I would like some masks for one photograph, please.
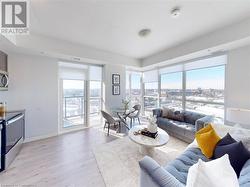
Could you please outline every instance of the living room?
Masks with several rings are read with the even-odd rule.
[[[0,182],[1,186],[111,186],[216,186],[250,186],[250,149],[249,145],[250,123],[250,2],[242,0],[174,1],[98,1],[29,1],[23,0],[16,4],[9,1],[1,1],[0,66],[0,89],[1,163]],[[8,14],[10,10],[26,10],[21,13]],[[213,163],[223,169],[214,176],[210,170],[220,171]],[[203,136],[207,129],[210,135]],[[228,142],[236,146],[231,149]],[[196,173],[205,173],[198,177]],[[234,152],[241,152],[237,157]],[[15,128],[9,124],[17,124]],[[201,170],[207,167],[206,171]],[[219,180],[220,176],[224,181]]]

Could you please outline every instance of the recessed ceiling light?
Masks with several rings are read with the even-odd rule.
[[[176,7],[172,9],[171,11],[171,15],[174,19],[175,18],[179,17],[180,13],[180,8],[178,7]]]
[[[140,37],[144,37],[148,36],[151,32],[151,30],[149,29],[143,29],[139,31],[138,34]]]

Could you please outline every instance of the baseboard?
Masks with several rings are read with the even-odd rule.
[[[45,135],[33,137],[27,138],[25,138],[24,143],[32,142],[35,141],[45,139],[56,136],[58,136],[58,133],[54,133],[46,135]]]

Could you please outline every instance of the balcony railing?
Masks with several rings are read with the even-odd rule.
[[[101,106],[101,98],[99,97],[90,97],[89,101],[90,105],[89,114],[92,115],[98,115],[100,114]]]
[[[78,117],[79,116],[84,117],[85,110],[84,101],[84,96],[66,96],[68,97],[64,97],[64,109],[63,114],[64,112],[64,118]],[[99,97],[90,97],[89,101],[90,107],[90,109],[89,114],[94,115],[94,114],[98,114],[100,113],[101,105],[101,98]]]
[[[66,96],[68,97],[64,97],[64,118],[76,117],[81,116],[83,117],[84,115],[84,96]]]

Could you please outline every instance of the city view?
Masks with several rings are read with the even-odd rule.
[[[64,88],[63,91],[63,111],[64,119],[66,122],[64,123],[64,127],[68,127],[69,126],[82,124],[84,123],[85,107],[85,101],[84,103],[85,95],[85,90],[84,81],[78,80],[64,80],[63,83]],[[101,82],[99,81],[90,81],[90,88],[89,92],[90,96],[89,101],[90,106],[89,110],[89,117],[95,117],[99,116],[101,107]]]
[[[185,93],[183,93],[183,83],[182,72],[171,73],[161,74],[160,77],[161,85],[160,93],[158,93],[158,82],[148,82],[144,83],[144,93],[143,97],[144,107],[146,114],[149,114],[154,108],[166,106],[167,107],[179,109],[183,109],[183,100],[184,99],[186,110],[194,111],[207,114],[214,115],[220,118],[224,118],[224,84],[225,66],[215,66],[217,67],[212,67],[187,71],[186,72]],[[131,101],[131,105],[137,103],[141,103],[141,86],[140,80],[137,73],[137,77],[131,76],[131,90],[128,89],[129,82],[127,85],[127,91],[126,89],[127,96]]]
[[[185,91],[186,99],[186,110],[194,111],[208,114],[213,115],[217,117],[224,118],[224,90],[214,89],[190,89]],[[175,90],[163,89],[165,90],[161,90],[161,94],[159,104],[160,108],[161,107],[163,106],[182,110],[182,94],[183,96],[182,90]],[[152,96],[144,96],[144,103],[145,111],[152,111],[152,109],[157,108],[158,104],[158,97]],[[130,99],[131,105],[137,104],[141,102],[141,96],[137,94],[141,92],[138,90],[131,90],[131,95]],[[157,90],[153,89],[152,90],[148,90],[148,93],[151,93],[151,95],[156,95],[157,91]]]

